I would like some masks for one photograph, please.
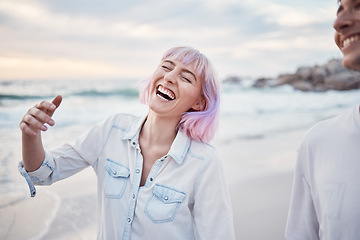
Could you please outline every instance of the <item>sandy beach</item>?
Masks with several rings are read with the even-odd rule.
[[[255,240],[263,239],[270,240],[278,240],[285,239],[284,235],[288,210],[291,194],[293,174],[293,169],[296,159],[296,147],[305,131],[294,131],[292,132],[285,132],[270,136],[248,140],[237,140],[219,148],[222,153],[226,171],[228,174],[229,188],[231,193],[236,239]],[[236,156],[236,161],[230,160]]]
[[[260,239],[275,240],[284,239],[284,233],[292,183],[292,170],[295,162],[296,148],[304,132],[300,130],[249,139],[234,139],[217,145],[222,155],[227,176],[231,195],[234,215],[234,222],[237,239],[256,240]],[[37,194],[36,198],[30,198],[28,189],[25,181],[17,171],[17,164],[20,157],[20,131],[14,132],[2,130],[1,135],[2,146],[1,151],[4,167],[0,174],[8,174],[8,179],[14,182],[14,186],[7,190],[3,190],[0,200],[0,239],[8,240],[43,239],[57,240],[64,239],[96,239],[96,177],[93,171],[89,168],[70,178],[56,183],[51,186],[37,187]],[[63,131],[50,132],[44,137],[49,148],[68,140],[82,131],[77,128],[68,127]],[[6,183],[2,182],[2,187]]]

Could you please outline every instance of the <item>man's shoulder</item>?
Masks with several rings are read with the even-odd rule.
[[[323,138],[339,131],[344,131],[344,128],[348,127],[350,121],[352,121],[354,112],[353,109],[351,109],[332,117],[321,121],[317,123],[308,130],[305,135],[305,138],[315,139],[319,137],[323,139]]]

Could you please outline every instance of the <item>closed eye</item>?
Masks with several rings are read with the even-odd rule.
[[[171,70],[168,66],[164,65],[161,66],[161,67],[166,70]]]
[[[191,80],[187,79],[189,78],[183,77],[184,80],[190,83],[192,83]]]
[[[175,65],[172,61],[166,60],[161,64],[161,67],[167,71],[170,71],[174,69]]]
[[[193,74],[191,74],[186,71],[185,71],[181,73],[180,76],[183,80],[189,83],[193,83],[194,79],[192,75]]]
[[[196,77],[193,72],[192,72],[187,69],[183,69],[181,75],[182,78],[190,83],[192,83],[197,80]]]

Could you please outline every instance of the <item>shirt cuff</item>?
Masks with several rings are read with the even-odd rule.
[[[32,172],[27,172],[24,167],[23,162],[19,162],[18,169],[20,173],[25,179],[26,180],[30,190],[30,194],[33,198],[36,194],[36,189],[34,185],[46,179],[53,171],[55,167],[55,165],[53,159],[46,153],[44,161],[38,169]]]

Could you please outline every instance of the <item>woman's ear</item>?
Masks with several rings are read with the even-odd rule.
[[[204,96],[200,96],[196,103],[192,106],[192,109],[195,111],[202,111],[204,110],[206,106],[206,102]]]

